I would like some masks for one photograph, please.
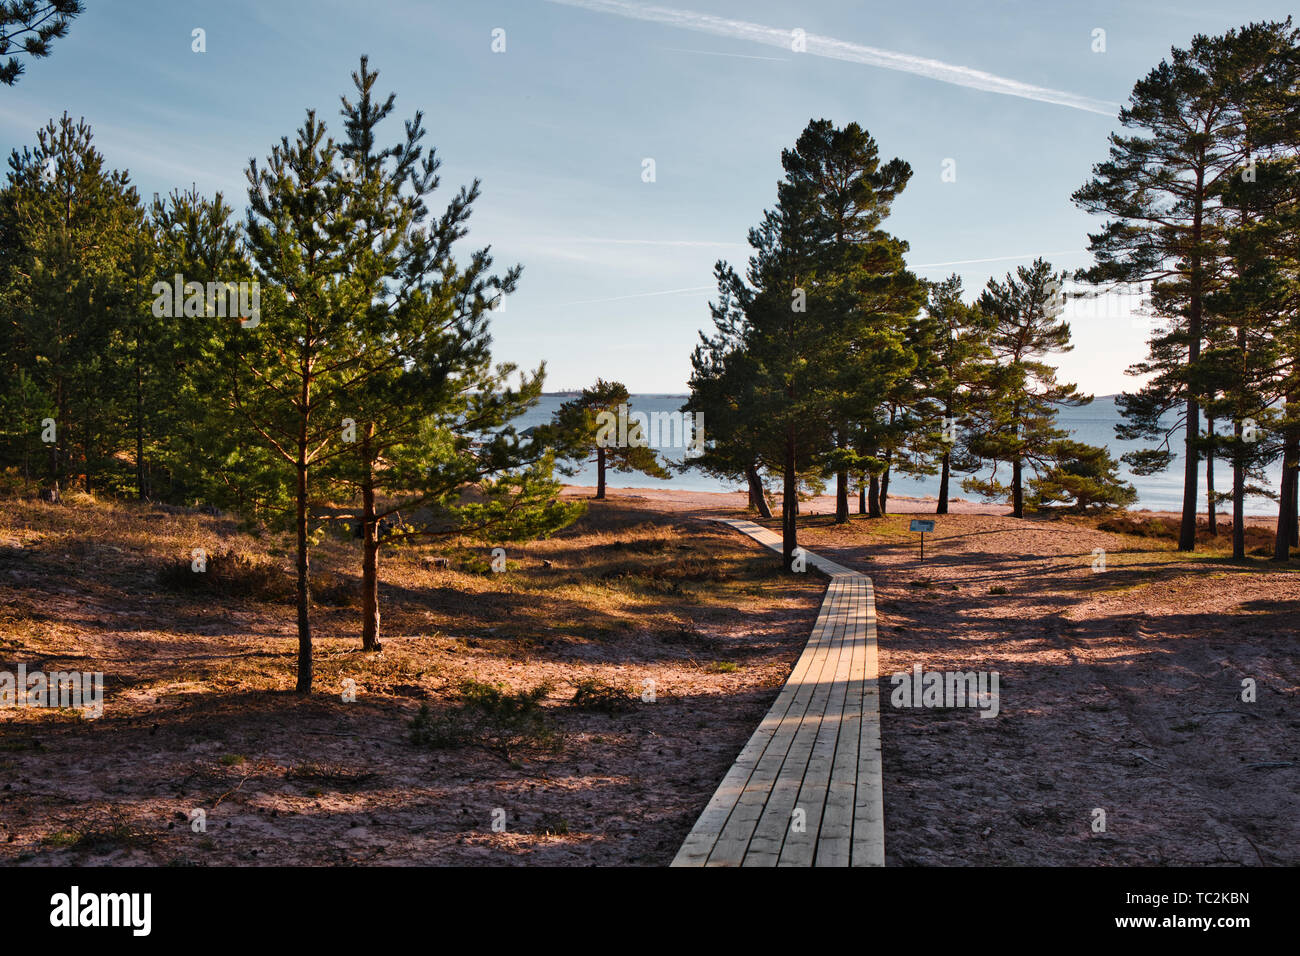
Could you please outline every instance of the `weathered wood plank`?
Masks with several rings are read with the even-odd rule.
[[[673,861],[673,866],[807,866],[884,865],[879,715],[878,656],[873,587],[868,577],[810,552],[807,564],[831,577],[813,632],[784,687],[716,791]],[[780,536],[744,519],[723,521],[779,554],[782,545]],[[793,810],[803,810],[806,829],[797,833],[790,828]]]
[[[864,708],[864,717],[857,775],[857,789],[855,798],[852,866],[884,866],[883,781],[879,711],[879,672],[874,589],[869,579],[864,579],[866,593],[865,610],[867,637],[865,644],[866,654]]]

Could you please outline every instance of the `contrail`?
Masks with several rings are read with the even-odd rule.
[[[1119,109],[1119,104],[1026,83],[967,67],[808,33],[804,37],[806,54],[908,73],[963,87],[1043,102],[1113,117]],[[730,38],[751,41],[792,51],[793,31],[678,9],[619,0],[548,0],[548,2]]]

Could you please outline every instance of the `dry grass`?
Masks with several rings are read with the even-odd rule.
[[[292,569],[291,539],[275,533],[254,534],[229,518],[83,498],[63,506],[0,500],[0,669],[74,669],[105,674],[104,717],[86,721],[76,711],[0,710],[0,772],[11,787],[0,792],[0,862],[159,863],[667,863],[785,677],[810,631],[824,585],[819,580],[780,581],[768,556],[724,529],[629,501],[595,504],[579,524],[548,541],[508,547],[508,573],[485,572],[490,547],[462,540],[384,550],[381,560],[382,654],[360,652],[359,541],[327,531],[312,553],[315,693],[306,699],[293,693],[296,634],[291,598],[278,589]],[[434,715],[465,706],[466,681],[496,687],[506,696],[545,686],[536,706],[554,738],[544,747],[467,733],[465,746],[433,748],[412,742],[411,723],[424,705]],[[196,547],[208,554],[210,579],[188,571]],[[193,809],[207,810],[206,833],[190,827]],[[505,830],[492,828],[496,809],[506,813]]]

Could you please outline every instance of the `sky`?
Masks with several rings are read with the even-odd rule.
[[[1135,81],[1195,35],[1289,15],[1288,3],[1007,0],[773,2],[769,0],[475,0],[311,0],[86,0],[86,8],[48,58],[30,63],[16,87],[0,88],[0,150],[33,144],[36,129],[64,112],[87,120],[109,165],[129,172],[144,199],[191,185],[223,196],[242,214],[248,197],[244,168],[301,125],[310,107],[340,136],[339,102],[363,53],[380,73],[378,86],[397,95],[390,136],[418,109],[443,162],[441,202],[477,177],[483,182],[465,248],[490,246],[498,267],[523,264],[522,283],[493,320],[494,357],[531,369],[546,361],[548,390],[585,386],[599,377],[623,381],[633,392],[682,393],[700,330],[709,330],[714,263],[721,258],[744,267],[748,232],[775,201],[782,149],[790,147],[811,118],[861,123],[879,143],[882,159],[902,157],[915,172],[884,227],[909,244],[908,266],[930,280],[958,272],[970,299],[987,282],[1041,255],[1061,270],[1089,265],[1087,234],[1102,224],[1069,200],[1106,153],[1108,137]],[[1061,378],[1099,396],[1135,387],[1125,368],[1144,357],[1147,326],[1130,296],[1067,305],[1075,349],[1057,359]],[[194,30],[203,30],[204,52],[195,52]]]

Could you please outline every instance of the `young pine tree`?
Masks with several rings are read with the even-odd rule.
[[[541,440],[523,441],[510,423],[539,399],[543,378],[541,367],[512,388],[513,365],[492,366],[488,314],[515,286],[521,271],[518,265],[497,276],[487,247],[458,262],[453,246],[465,236],[480,183],[461,189],[435,220],[427,206],[439,184],[437,156],[420,143],[425,134],[420,112],[407,122],[403,139],[381,148],[381,124],[391,114],[396,97],[374,98],[376,76],[364,56],[353,77],[357,97],[341,101],[347,139],[340,145],[345,184],[338,222],[347,226],[343,244],[356,252],[358,296],[368,296],[368,307],[355,313],[356,333],[364,348],[360,358],[348,368],[343,441],[346,450],[331,462],[329,475],[351,487],[361,498],[363,649],[380,651],[379,558],[382,546],[434,535],[469,534],[511,541],[548,534],[573,521],[582,506],[556,501],[559,485],[551,480],[551,461]],[[381,536],[378,530],[403,515],[401,527]]]
[[[641,472],[655,478],[666,479],[672,475],[662,464],[649,444],[650,437],[640,423],[632,418],[628,389],[621,383],[598,379],[594,386],[583,389],[580,396],[562,404],[555,412],[547,433],[557,448],[557,457],[562,463],[560,471],[574,476],[582,463],[595,463],[597,467],[597,487],[595,498],[602,501],[606,496],[606,475],[608,470],[624,473]]]
[[[56,498],[75,476],[88,492],[100,482],[115,490],[130,480],[115,455],[130,448],[134,402],[130,331],[141,308],[147,308],[147,293],[134,278],[145,239],[143,210],[125,172],[109,171],[93,142],[91,127],[66,115],[37,132],[37,147],[11,153],[7,183],[0,193],[0,278],[9,362],[17,371],[10,387],[24,396],[24,411],[14,426],[18,454],[30,460],[39,435],[46,494]]]
[[[258,322],[230,318],[221,329],[225,345],[220,353],[222,397],[290,473],[293,484],[298,645],[297,691],[309,694],[312,684],[312,647],[310,617],[310,509],[315,469],[342,451],[342,424],[349,395],[370,342],[364,322],[372,306],[373,251],[356,237],[358,226],[345,216],[350,186],[338,170],[338,149],[311,109],[293,140],[283,137],[263,166],[252,160],[246,173],[250,184],[246,229],[248,249],[262,279]]]
[[[968,418],[976,408],[991,352],[988,341],[992,328],[991,316],[980,308],[963,302],[961,278],[955,274],[930,286],[928,304],[921,324],[929,374],[926,390],[932,412],[925,422],[931,437],[928,448],[938,459],[940,479],[936,514],[947,514],[955,452],[958,448],[957,429],[966,426]]]
[[[1075,385],[1056,382],[1056,370],[1042,360],[1050,354],[1069,351],[1070,326],[1060,316],[1064,306],[1060,289],[1066,275],[1053,272],[1050,264],[1039,257],[1030,267],[1022,266],[1003,283],[991,278],[981,298],[979,307],[994,321],[988,342],[993,360],[986,368],[980,406],[966,444],[976,457],[993,463],[993,473],[984,481],[971,476],[962,485],[987,497],[1010,496],[1013,517],[1023,518],[1026,494],[1026,469],[1060,483],[1052,471],[1071,459],[1079,460],[1080,451],[1061,444],[1068,434],[1054,425],[1058,407],[1086,405],[1093,398],[1079,394]],[[997,472],[1000,463],[1011,467],[1010,484],[1000,482]]]

